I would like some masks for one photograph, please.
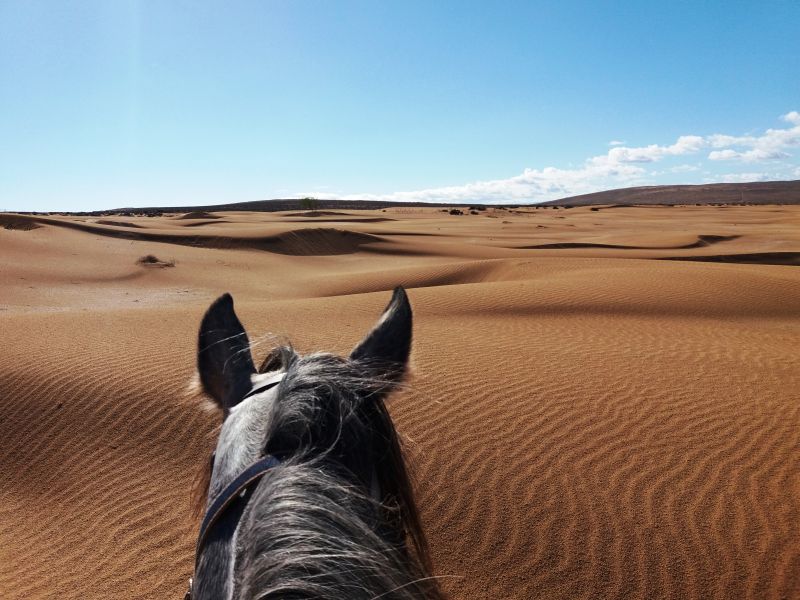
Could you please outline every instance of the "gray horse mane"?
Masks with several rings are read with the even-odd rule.
[[[401,445],[382,398],[399,385],[396,379],[376,375],[381,370],[361,361],[324,354],[300,356],[287,346],[274,349],[257,370],[262,373],[280,369],[286,373],[278,388],[265,439],[265,453],[278,457],[282,463],[268,472],[259,483],[239,522],[233,578],[234,597],[252,599],[380,599],[443,598],[432,572],[428,549],[413,496],[412,482],[404,462]],[[376,478],[381,497],[373,497],[368,474]]]
[[[339,478],[311,465],[293,464],[279,467],[258,488],[251,502],[253,508],[243,518],[237,545],[236,584],[239,597],[266,599],[298,599],[302,598],[370,600],[374,598],[403,599],[434,597],[432,585],[418,566],[409,565],[407,554],[381,537],[374,529],[383,507],[351,485],[343,484]]]

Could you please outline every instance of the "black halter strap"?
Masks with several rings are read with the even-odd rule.
[[[249,499],[251,489],[263,476],[268,471],[281,463],[275,456],[268,455],[249,466],[224,488],[215,498],[207,510],[201,525],[196,546],[196,564],[199,559],[201,551],[208,536],[216,523],[229,507],[239,501],[246,503]],[[250,397],[274,387],[280,383],[284,375],[282,373],[267,380],[247,394],[245,398]]]
[[[266,472],[281,463],[275,456],[268,455],[250,466],[222,490],[207,511],[201,526],[196,548],[195,570],[199,560],[200,554],[206,539],[216,523],[229,507],[238,502],[247,503],[250,497],[250,491]],[[189,578],[189,588],[185,595],[183,600],[192,600],[193,592],[193,578]]]
[[[268,471],[281,463],[278,459],[271,455],[265,457],[248,467],[219,493],[207,511],[201,526],[196,548],[196,560],[198,559],[206,539],[213,526],[230,506],[237,501],[246,501],[249,497],[250,490],[263,476]]]
[[[281,372],[261,382],[258,386],[254,388],[244,396],[243,400],[272,388],[279,384],[282,381],[286,374],[285,372]]]

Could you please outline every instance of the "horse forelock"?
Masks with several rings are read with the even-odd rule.
[[[279,390],[280,400],[275,406],[268,436],[279,435],[287,421],[294,421],[303,413],[318,410],[323,395],[337,412],[337,434],[328,452],[336,455],[344,449],[354,451],[358,457],[336,456],[346,462],[356,461],[368,465],[377,476],[381,497],[378,498],[385,520],[399,532],[400,539],[392,540],[405,548],[410,541],[410,559],[418,562],[423,572],[431,572],[430,553],[414,497],[414,479],[406,464],[404,447],[384,402],[386,394],[403,387],[390,372],[384,372],[365,361],[355,361],[324,353],[314,354],[302,357],[292,353],[283,365],[288,370]],[[366,493],[370,494],[370,481],[362,480]],[[299,454],[312,453],[312,448],[301,448]],[[369,440],[368,449],[355,442]],[[317,407],[311,408],[307,405],[316,403]]]

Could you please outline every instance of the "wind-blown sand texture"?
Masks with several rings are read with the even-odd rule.
[[[229,290],[254,343],[257,363],[275,341],[290,339],[299,350],[349,351],[376,318],[397,283],[406,286],[415,311],[414,375],[409,391],[394,398],[390,407],[418,480],[418,499],[442,584],[453,599],[496,598],[731,598],[776,599],[800,596],[800,207],[656,207],[501,210],[454,216],[430,208],[347,211],[305,218],[301,214],[237,212],[148,218],[34,217],[0,214],[0,597],[5,599],[60,598],[181,598],[191,572],[197,523],[189,514],[191,482],[206,458],[217,417],[187,392],[194,370],[196,332],[202,312],[217,295]],[[136,263],[147,254],[176,266],[157,270]]]

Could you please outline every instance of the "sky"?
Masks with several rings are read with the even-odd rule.
[[[693,1],[425,2],[270,1],[226,2],[106,0],[86,1],[0,0],[0,210],[74,211],[141,206],[180,206],[295,197],[471,202],[537,202],[605,189],[643,185],[800,179],[800,2]]]

